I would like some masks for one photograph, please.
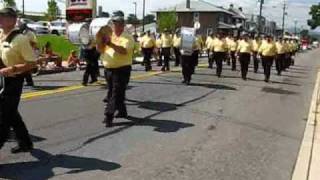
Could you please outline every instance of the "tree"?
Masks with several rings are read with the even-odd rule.
[[[51,21],[57,19],[57,16],[60,11],[56,1],[54,0],[48,0],[48,8],[47,13],[46,15],[49,21]]]
[[[127,24],[131,24],[135,25],[139,23],[139,21],[135,15],[133,14],[129,14],[127,18]]]
[[[170,31],[175,30],[177,21],[176,20],[176,12],[174,11],[170,12],[162,12],[158,14],[158,27],[161,32],[165,29],[172,30]]]
[[[144,17],[145,23],[146,24],[154,23],[155,21],[155,15],[151,14],[149,14]]]
[[[312,28],[310,29],[315,29],[316,27],[320,25],[320,3],[316,5],[313,5],[311,6],[309,14],[311,15],[311,19],[309,20],[308,21],[308,25]]]
[[[8,6],[15,7],[16,5],[15,0],[3,0],[3,1],[7,7]]]

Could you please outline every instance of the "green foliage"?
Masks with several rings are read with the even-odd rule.
[[[51,21],[57,19],[57,17],[60,11],[56,1],[54,0],[48,0],[48,8],[46,16],[49,21]]]
[[[172,12],[162,12],[158,14],[158,25],[160,32],[163,32],[164,29],[167,29],[171,31],[175,30],[177,21],[176,18],[176,12],[174,11],[170,11]]]
[[[149,14],[144,17],[145,24],[148,24],[156,22],[155,21],[155,15],[151,14]]]
[[[67,59],[69,55],[72,50],[78,50],[79,48],[78,46],[74,45],[68,40],[63,36],[49,35],[41,35],[37,37],[38,39],[38,46],[41,50],[47,42],[50,42],[52,47],[53,51],[59,55],[62,56],[63,60],[67,60]]]
[[[309,14],[311,15],[311,19],[309,20],[308,21],[308,25],[312,28],[310,29],[315,29],[316,27],[320,25],[320,3],[316,5],[313,5],[311,6]]]
[[[138,24],[139,22],[139,21],[135,15],[133,14],[129,14],[127,18],[127,24]]]
[[[3,0],[3,1],[6,5],[7,6],[16,6],[15,0]]]

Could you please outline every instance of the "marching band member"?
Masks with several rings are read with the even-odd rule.
[[[226,57],[228,48],[227,44],[222,34],[218,34],[217,38],[212,41],[210,45],[210,48],[213,53],[214,59],[216,63],[217,68],[216,71],[216,75],[219,77],[221,77],[222,70],[223,66],[223,62]]]
[[[251,57],[252,45],[247,34],[245,34],[243,35],[243,39],[239,44],[237,50],[237,54],[239,54],[239,59],[241,67],[241,72],[242,78],[243,80],[247,80],[247,77],[248,69]]]
[[[264,69],[265,81],[265,82],[269,82],[270,78],[271,68],[275,57],[277,53],[277,49],[275,44],[271,36],[267,36],[266,41],[267,42],[262,43],[260,49],[259,47],[259,52],[262,58],[262,65]]]

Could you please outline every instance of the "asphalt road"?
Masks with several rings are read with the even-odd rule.
[[[185,180],[290,180],[303,135],[317,72],[320,62],[315,58],[320,56],[319,49],[298,55],[295,66],[281,76],[276,76],[274,70],[269,83],[263,82],[263,73],[253,74],[251,67],[248,81],[241,80],[239,71],[231,72],[229,67],[225,65],[222,78],[217,78],[213,71],[202,66],[197,70],[191,86],[181,85],[181,74],[179,70],[168,73],[158,74],[141,78],[133,78],[127,93],[127,104],[129,113],[132,117],[128,120],[122,119],[115,119],[116,126],[107,130],[102,123],[104,106],[101,99],[107,94],[103,86],[95,86],[23,100],[21,104],[21,112],[35,142],[35,150],[31,153],[12,155],[8,151],[15,143],[8,143],[0,154],[0,178],[9,179],[37,180],[48,179],[92,179],[151,180],[156,179]],[[78,85],[81,79],[81,71],[61,74],[36,77],[37,89],[25,89],[25,93]],[[133,76],[145,75],[140,66],[135,66]]]

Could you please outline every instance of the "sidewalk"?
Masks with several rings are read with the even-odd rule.
[[[319,171],[320,173],[320,127],[318,123],[320,122],[320,72],[318,72],[317,79],[313,95],[311,104],[307,123],[305,132],[297,160],[296,165],[293,173],[292,180],[319,180],[320,176]]]

